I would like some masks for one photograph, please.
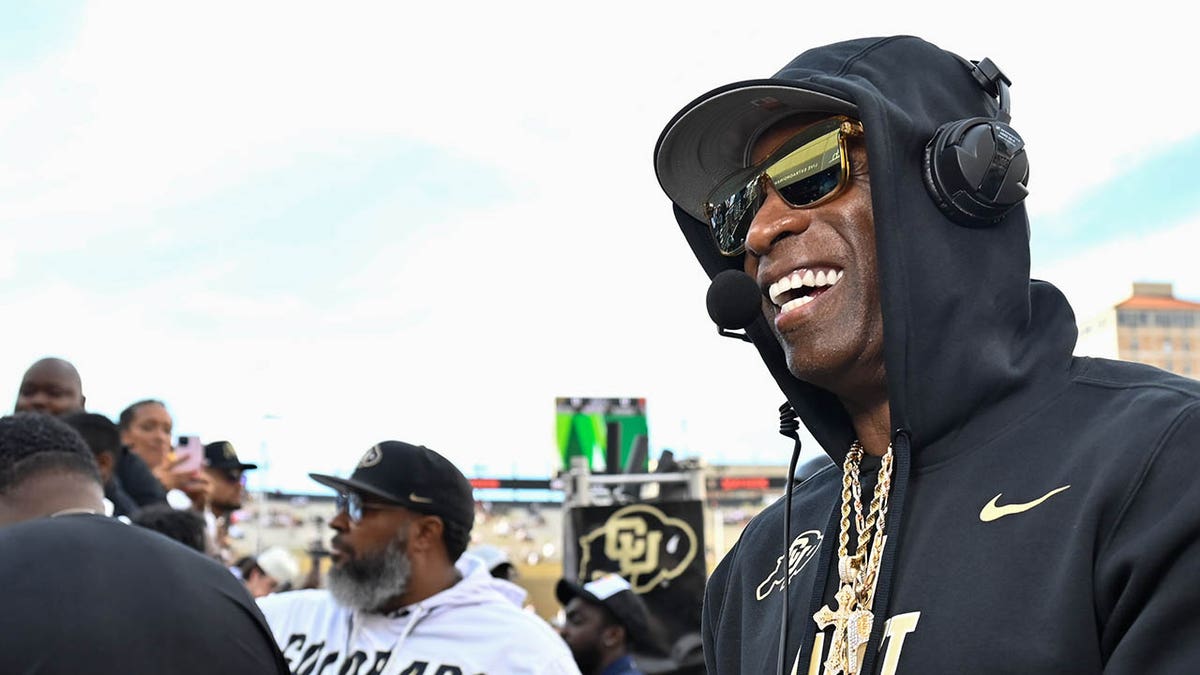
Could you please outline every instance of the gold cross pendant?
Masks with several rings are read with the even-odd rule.
[[[859,675],[861,670],[870,636],[873,623],[873,613],[867,609],[858,609],[850,614],[847,625],[846,649],[847,675]]]
[[[813,619],[821,630],[831,626],[834,628],[828,656],[824,665],[824,675],[836,675],[856,673],[861,660],[852,664],[849,659],[848,631],[854,615],[862,612],[855,612],[854,605],[857,599],[851,584],[843,584],[835,595],[836,611],[827,605],[813,615]],[[849,669],[855,665],[855,672]]]

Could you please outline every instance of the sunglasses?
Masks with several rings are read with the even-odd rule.
[[[814,208],[836,197],[849,182],[850,167],[845,139],[863,134],[862,123],[843,117],[835,117],[812,125],[791,139],[761,162],[736,173],[713,190],[706,201],[705,210],[718,250],[725,256],[737,256],[744,252],[746,239],[753,219],[765,202],[768,182],[786,203],[793,208]]]
[[[390,504],[375,502],[364,502],[360,494],[354,493],[339,493],[335,499],[336,512],[340,513],[344,510],[352,523],[357,524],[361,522],[365,510],[377,510],[388,509],[397,510],[407,508],[398,504]]]

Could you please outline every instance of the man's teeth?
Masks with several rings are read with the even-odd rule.
[[[802,296],[798,298],[787,302],[782,305],[780,309],[781,313],[786,312],[806,304],[814,299],[813,296]]]
[[[814,298],[811,294],[802,295],[780,305],[782,296],[792,290],[799,289],[803,292],[805,288],[815,289],[834,286],[844,275],[844,270],[824,269],[809,269],[801,268],[771,284],[768,290],[771,301],[785,311],[806,304]]]

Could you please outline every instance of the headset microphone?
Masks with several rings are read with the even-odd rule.
[[[757,282],[744,272],[730,269],[720,272],[713,279],[707,293],[706,302],[709,317],[718,325],[718,333],[723,336],[735,338],[750,342],[750,338],[743,333],[735,332],[744,329],[754,322],[761,314],[761,294]]]

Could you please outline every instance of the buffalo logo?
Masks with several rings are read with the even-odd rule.
[[[819,530],[809,530],[798,535],[790,545],[788,553],[789,562],[787,568],[787,579],[794,577],[815,555],[819,549],[823,536]],[[756,596],[759,601],[764,599],[777,588],[782,588],[785,582],[785,578],[782,569],[784,555],[777,557],[776,566],[764,581],[757,587]]]
[[[378,445],[374,445],[363,456],[357,465],[356,469],[365,469],[379,464],[383,457],[382,452]]]
[[[693,528],[683,520],[666,516],[661,510],[646,504],[634,504],[617,510],[601,525],[579,539],[581,550],[580,579],[596,578],[612,570],[602,569],[593,559],[593,548],[602,545],[603,557],[617,564],[617,573],[628,580],[634,591],[639,594],[647,593],[660,583],[680,576],[696,556],[698,548],[698,538]]]
[[[234,448],[231,443],[225,442],[222,448],[224,458],[230,460],[236,461],[237,459],[236,453]]]

